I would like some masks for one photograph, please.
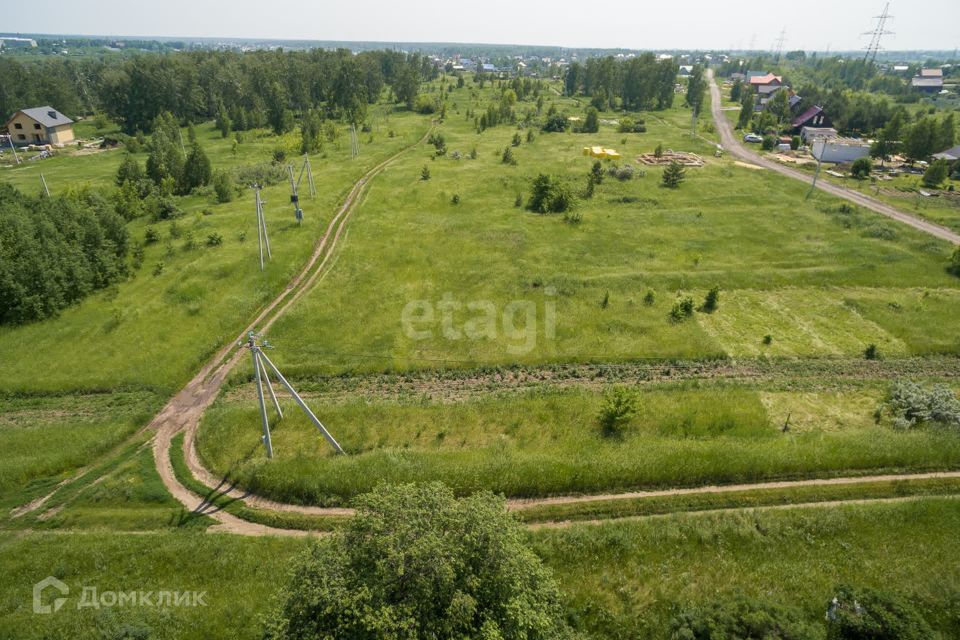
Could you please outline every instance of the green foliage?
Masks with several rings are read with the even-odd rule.
[[[702,606],[685,610],[671,621],[671,640],[820,640],[822,634],[820,630],[805,620],[800,611],[771,603],[740,596],[727,600],[718,600]]]
[[[652,306],[655,301],[655,294],[653,290],[648,290],[643,299],[644,304],[648,306]]]
[[[745,129],[749,124],[754,113],[754,95],[750,90],[745,88],[742,92],[742,95],[740,100],[741,104],[737,125],[737,129]]]
[[[154,122],[154,131],[148,145],[149,154],[146,163],[146,174],[155,184],[162,187],[165,182],[175,185],[181,181],[185,158],[179,143],[180,132],[177,123],[168,112],[157,117]]]
[[[129,182],[137,185],[144,177],[144,173],[140,164],[132,154],[126,153],[117,171],[115,182],[120,187]]]
[[[801,145],[801,139],[799,135],[795,135],[791,137],[790,148],[795,151],[798,150]]]
[[[913,160],[924,160],[939,150],[939,132],[936,121],[932,116],[922,116],[913,126],[908,128],[904,139],[903,150],[907,157]]]
[[[948,265],[947,270],[954,275],[960,277],[960,244],[954,248],[953,254],[952,252],[951,256],[950,261]]]
[[[539,174],[532,184],[530,197],[527,202],[527,208],[537,213],[562,213],[572,208],[575,204],[575,197],[572,190],[565,184],[558,179],[544,174]]]
[[[701,109],[705,94],[707,84],[704,75],[704,68],[700,65],[695,65],[687,81],[687,90],[685,98],[685,104],[691,107],[694,113],[699,113]]]
[[[303,117],[300,124],[301,136],[300,152],[303,154],[311,154],[320,151],[322,147],[322,121],[319,113],[315,110],[309,110]]]
[[[428,165],[424,165],[420,173],[420,179],[425,182],[431,178],[431,173]]]
[[[598,160],[593,163],[589,177],[594,184],[601,184],[604,177],[604,173],[602,163]]]
[[[618,438],[622,437],[631,419],[637,412],[637,395],[627,387],[616,387],[605,393],[604,401],[597,418],[603,437]]]
[[[527,547],[525,533],[505,509],[504,500],[485,491],[457,501],[450,490],[438,483],[422,485],[382,486],[357,500],[357,512],[343,531],[335,533],[327,540],[313,543],[299,558],[287,585],[279,592],[277,608],[268,619],[264,638],[305,640],[331,638],[458,638],[517,640],[569,638],[572,634],[564,622],[559,590],[551,574]]]
[[[584,120],[581,129],[582,133],[597,133],[599,130],[599,114],[597,109],[593,107],[589,107],[586,111]]]
[[[212,177],[212,166],[209,159],[199,144],[195,140],[191,146],[184,165],[179,186],[179,192],[186,195],[198,187],[205,186],[210,184]]]
[[[707,313],[712,313],[717,310],[719,306],[720,292],[719,286],[713,286],[706,295],[702,306],[702,310]]]
[[[852,588],[848,586],[840,586],[835,597],[829,602],[826,616],[828,640],[929,640],[936,637],[932,629],[917,609],[900,597],[867,588]]]
[[[430,114],[435,113],[438,109],[438,101],[432,96],[428,94],[418,94],[414,100],[413,105],[413,110],[422,114]]]
[[[653,152],[655,158],[660,159],[658,158],[662,158],[663,154],[663,145],[662,143],[658,143]]]
[[[522,139],[520,133],[516,132],[513,137],[511,143],[512,147],[518,147],[522,144]]]
[[[217,233],[212,233],[207,236],[206,245],[212,247],[221,246],[223,242],[223,238],[221,234]]]
[[[761,148],[766,151],[773,150],[777,145],[778,141],[777,137],[771,134],[763,136],[761,144]]]
[[[889,413],[896,428],[907,429],[927,425],[960,428],[960,401],[948,385],[940,384],[925,387],[908,380],[897,380],[891,385],[883,409]]]
[[[554,113],[547,118],[542,127],[542,131],[547,132],[562,132],[566,131],[569,125],[569,122],[566,116],[558,113]]]
[[[872,170],[872,160],[868,157],[861,157],[854,161],[851,166],[851,175],[855,178],[861,180],[868,178]]]
[[[685,168],[679,162],[673,161],[664,169],[662,176],[662,183],[665,187],[672,188],[676,188],[685,180]]]
[[[505,147],[502,153],[501,160],[503,164],[513,165],[517,164],[512,148],[508,146],[509,147]]]
[[[670,318],[675,322],[680,322],[693,316],[694,310],[694,302],[692,298],[688,296],[684,296],[675,302],[670,312]]]
[[[0,301],[0,324],[20,324],[48,318],[62,309],[79,301],[97,289],[101,289],[123,278],[127,272],[125,260],[128,248],[128,236],[123,220],[109,203],[97,195],[87,192],[68,196],[31,198],[22,194],[10,185],[0,183]]]
[[[215,173],[213,179],[213,186],[217,199],[218,203],[226,203],[233,200],[235,187],[232,176],[229,172],[221,170]]]
[[[949,161],[945,159],[937,159],[929,164],[923,175],[922,180],[923,185],[929,188],[938,188],[948,176],[950,167]]]
[[[880,358],[880,354],[877,345],[874,343],[869,343],[864,350],[864,358],[868,360],[876,360]]]

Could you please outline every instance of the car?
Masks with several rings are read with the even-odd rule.
[[[753,133],[749,133],[743,136],[744,141],[750,143],[761,143],[763,139],[758,135]]]

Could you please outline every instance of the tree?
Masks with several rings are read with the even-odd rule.
[[[278,82],[273,82],[268,88],[265,98],[267,117],[268,124],[276,135],[281,135],[289,131],[293,123],[291,114],[288,105],[288,100],[286,92],[282,85]]]
[[[144,176],[142,167],[139,163],[130,153],[125,155],[118,168],[115,180],[117,186],[122,186],[127,183],[137,184]]]
[[[851,166],[851,174],[855,179],[863,180],[869,177],[872,170],[872,160],[868,157],[861,157],[854,161]]]
[[[940,124],[938,139],[938,146],[937,151],[945,150],[952,147],[956,139],[956,127],[953,113],[949,113]]]
[[[589,107],[586,111],[585,117],[582,128],[582,132],[587,133],[597,133],[599,130],[599,114],[597,109],[593,107]]]
[[[177,143],[172,140],[165,129],[159,128],[152,134],[149,146],[149,153],[146,163],[146,174],[156,185],[162,185],[165,179],[170,179],[175,183],[180,180],[184,162],[184,157],[181,149]]]
[[[789,117],[790,113],[790,108],[788,96],[786,90],[780,90],[775,93],[772,99],[769,100],[766,107],[767,112],[774,116],[776,119],[778,130],[782,125]]]
[[[274,609],[268,617],[264,637],[268,640],[446,638],[516,640],[547,640],[573,637],[565,622],[558,584],[526,543],[526,535],[516,519],[507,514],[504,499],[484,491],[459,500],[441,483],[418,485],[381,486],[355,501],[357,511],[343,531],[311,544],[297,559],[288,583],[279,591]]]
[[[191,145],[189,153],[184,164],[181,183],[179,185],[179,192],[183,194],[190,193],[194,188],[210,184],[212,176],[212,171],[211,162],[199,144],[195,140]]]
[[[300,124],[301,134],[301,144],[300,151],[304,154],[316,153],[321,149],[322,145],[321,134],[322,136],[322,123],[319,114],[314,110],[309,110],[303,117]]]
[[[827,640],[926,640],[937,637],[919,611],[902,599],[868,588],[856,589],[842,585],[828,605],[827,614]]]
[[[233,179],[230,173],[225,171],[218,171],[214,174],[213,181],[213,185],[217,198],[217,202],[224,203],[232,201],[234,194],[234,184]]]
[[[703,67],[700,65],[695,65],[688,79],[687,92],[685,98],[685,103],[690,106],[696,115],[700,112],[704,98],[706,86],[706,82],[703,76]]]
[[[707,313],[712,313],[717,310],[719,306],[720,292],[719,286],[714,286],[707,292],[702,308],[702,310]]]
[[[544,123],[541,129],[545,132],[565,132],[569,124],[565,115],[555,113],[550,115]]]
[[[428,181],[431,177],[431,173],[429,167],[426,165],[424,165],[421,171],[421,181]]]
[[[571,189],[556,179],[544,174],[539,174],[532,183],[531,194],[528,200],[528,209],[537,213],[562,213],[572,208],[575,203],[575,198]]]
[[[740,102],[742,98],[743,86],[743,82],[738,78],[732,85],[730,95],[730,102]]]
[[[924,160],[934,153],[938,151],[938,137],[939,133],[936,121],[932,117],[924,116],[917,121],[906,133],[903,146],[906,154],[911,160]]]
[[[662,177],[662,183],[665,187],[672,188],[676,188],[685,180],[685,168],[678,162],[674,160],[667,167],[664,171]]]
[[[923,174],[922,181],[923,185],[929,188],[938,188],[948,176],[950,165],[949,161],[943,158],[932,161]]]
[[[741,101],[741,106],[737,126],[738,129],[743,129],[747,127],[754,113],[754,97],[751,91],[745,88],[742,93]]]
[[[770,640],[819,640],[823,631],[804,620],[802,613],[791,608],[739,596],[729,600],[721,600],[697,607],[684,610],[671,621],[672,633],[671,638],[678,640],[697,640],[759,638]]]
[[[954,275],[960,277],[960,244],[954,250],[951,256],[950,262],[948,267],[948,271]]]
[[[898,109],[882,129],[871,147],[870,153],[871,157],[880,159],[882,164],[885,158],[896,153],[900,146],[900,139],[902,134],[904,123],[904,113],[903,109]]]
[[[221,138],[227,138],[231,132],[233,124],[228,112],[226,109],[222,100],[219,100],[216,115],[216,125],[221,134]]]
[[[602,163],[598,160],[593,163],[590,174],[590,179],[592,183],[597,184],[601,184],[604,177],[604,173]]]

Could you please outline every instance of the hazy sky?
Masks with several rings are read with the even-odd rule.
[[[301,0],[84,0],[49,0],[41,7],[31,2],[12,2],[3,11],[1,31],[118,35],[287,38],[292,39],[510,43],[556,45],[575,47],[674,48],[771,48],[781,29],[786,28],[785,49],[859,49],[866,45],[870,37],[859,35],[875,26],[871,18],[883,11],[883,0],[805,0],[785,1],[705,0],[609,0],[605,2],[575,2],[532,0],[507,0],[402,2],[391,0],[351,0],[334,2]],[[953,49],[960,46],[960,0],[927,0],[921,3],[892,0],[890,30],[897,32],[883,41],[886,49]]]

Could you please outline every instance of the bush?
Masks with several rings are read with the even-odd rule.
[[[745,639],[782,640],[819,640],[822,636],[821,630],[806,622],[801,612],[777,605],[739,596],[733,599],[718,601],[681,612],[671,623],[671,639],[676,640],[741,640]]]
[[[357,514],[349,520],[343,531],[309,545],[295,562],[289,581],[279,592],[274,609],[266,619],[265,640],[340,638],[434,638],[561,639],[571,637],[556,581],[528,546],[526,532],[506,510],[504,499],[485,491],[457,500],[450,489],[439,483],[382,486],[356,500]]]
[[[897,597],[867,588],[855,589],[845,586],[841,586],[829,604],[826,615],[828,640],[929,640],[937,636],[926,621],[915,608],[905,601]]]
[[[424,165],[421,171],[420,178],[422,181],[426,181],[430,179],[431,175],[429,167],[426,165]]]
[[[152,244],[158,242],[160,238],[158,232],[151,226],[147,226],[145,233],[145,244]]]
[[[556,113],[549,116],[542,127],[541,126],[542,131],[549,132],[565,132],[569,125],[568,119],[563,114]]]
[[[451,204],[456,205],[460,203],[460,198],[459,194],[454,194],[451,199]]]
[[[281,147],[276,147],[272,152],[272,159],[274,163],[279,164],[283,163],[286,159],[286,150]]]
[[[438,104],[436,99],[430,95],[426,94],[418,94],[414,100],[413,104],[413,108],[417,113],[426,114],[430,114],[435,113],[438,109]]]
[[[598,422],[603,436],[610,438],[619,438],[623,436],[631,418],[636,414],[636,394],[624,387],[616,387],[605,393],[604,402],[598,415]]]
[[[589,107],[586,112],[581,131],[585,133],[597,133],[599,130],[599,114],[597,109],[593,107]]]
[[[872,170],[872,160],[868,157],[862,157],[854,161],[851,167],[851,175],[855,178],[861,180],[868,178]]]
[[[791,139],[790,146],[791,150],[797,151],[801,145],[801,139],[799,135],[794,135]]]
[[[655,301],[655,294],[653,290],[648,290],[643,299],[644,304],[648,306],[652,306]]]
[[[539,213],[562,213],[572,208],[575,203],[575,198],[571,189],[557,179],[541,173],[533,182],[530,197],[528,201],[528,208],[532,211]]]
[[[960,277],[960,244],[954,250],[951,257],[947,270],[954,275]]]
[[[155,209],[152,213],[153,221],[170,220],[176,219],[184,214],[176,205],[172,198],[164,196],[157,200]]]
[[[948,176],[950,164],[946,159],[937,159],[930,164],[925,171],[922,178],[923,185],[929,188],[938,188]]]
[[[218,203],[224,203],[232,201],[234,194],[234,184],[231,175],[225,171],[217,171],[213,179],[213,186],[217,199]]]
[[[890,414],[895,428],[908,429],[929,424],[946,427],[960,428],[960,401],[948,385],[939,384],[926,388],[909,380],[898,380],[892,384],[881,412],[885,410]]]
[[[212,233],[207,236],[206,245],[210,247],[214,247],[222,245],[223,241],[222,235],[218,233]]]
[[[710,289],[706,295],[702,308],[703,311],[707,313],[712,313],[719,307],[720,291],[719,286],[715,286]]]
[[[694,311],[694,303],[692,298],[685,296],[675,302],[670,312],[670,316],[673,321],[679,322],[691,317]]]
[[[769,151],[774,149],[778,145],[778,140],[776,136],[767,134],[763,137],[761,146],[763,150]]]
[[[864,351],[864,358],[868,360],[877,360],[880,356],[878,348],[876,344],[870,342],[867,346]]]
[[[503,164],[516,165],[517,162],[514,156],[513,151],[511,147],[505,147],[504,151],[503,151],[501,160]]]
[[[519,132],[516,132],[513,137],[511,143],[512,147],[517,147],[521,145],[522,141],[522,140],[521,136]]]

